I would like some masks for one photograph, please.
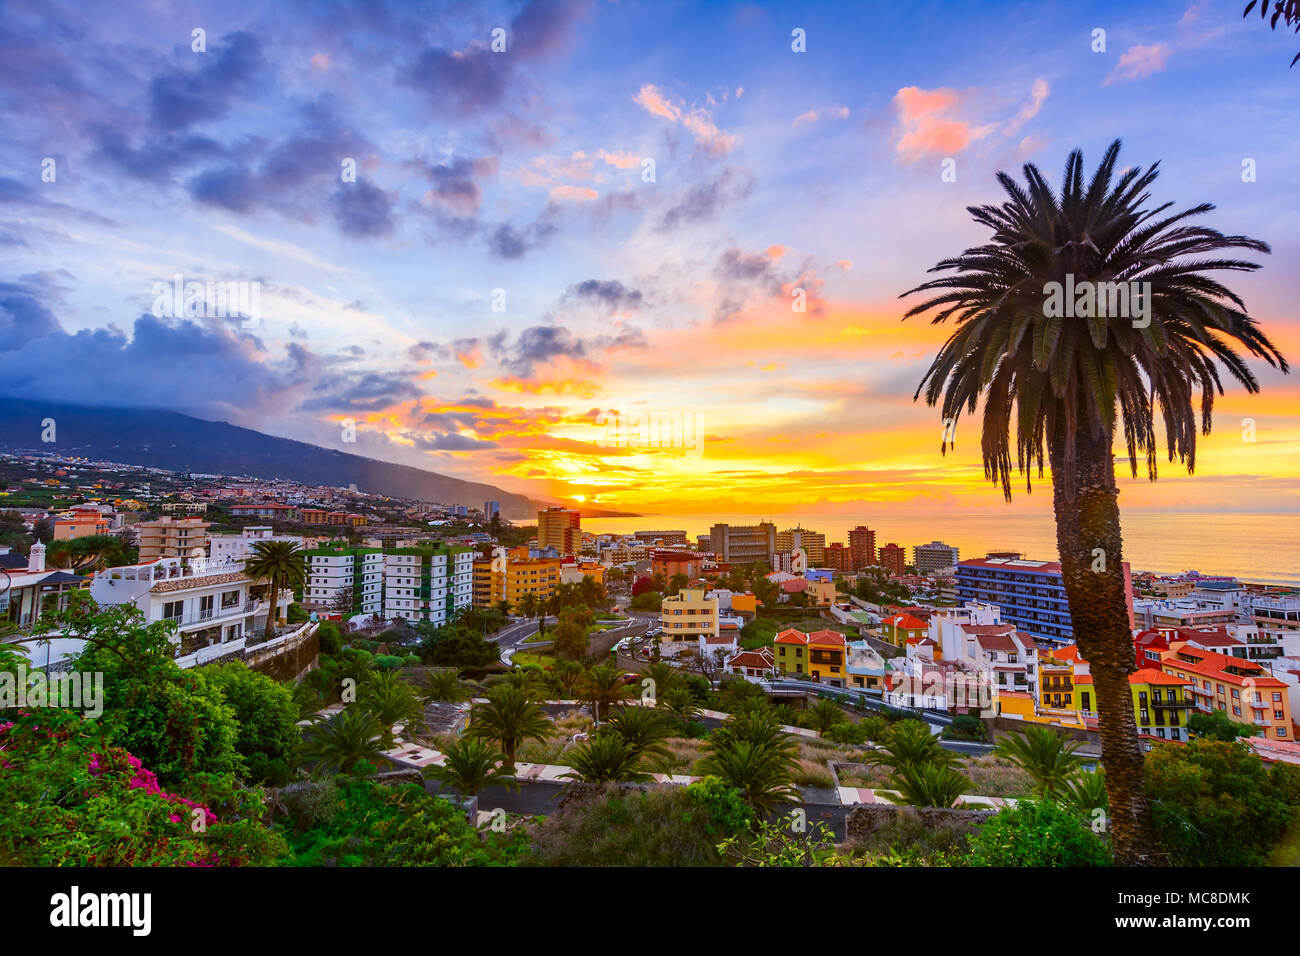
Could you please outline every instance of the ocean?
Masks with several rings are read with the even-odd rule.
[[[774,522],[779,530],[799,526],[825,534],[828,542],[847,542],[847,530],[861,524],[875,530],[877,547],[892,541],[904,547],[911,562],[913,546],[938,540],[960,549],[960,558],[981,557],[990,550],[1015,550],[1032,559],[1057,560],[1055,526],[1050,514],[1018,512],[978,514],[937,513],[928,515],[883,512],[853,516],[845,513],[697,514],[660,514],[614,518],[582,518],[584,531],[627,534],[639,530],[683,530],[692,540],[715,523],[752,524],[765,519]],[[1128,512],[1121,515],[1125,559],[1133,570],[1167,573],[1194,570],[1207,574],[1233,575],[1250,582],[1300,585],[1300,514],[1252,514]]]

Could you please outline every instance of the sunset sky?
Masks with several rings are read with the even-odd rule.
[[[911,397],[946,328],[901,319],[898,296],[938,260],[986,238],[964,207],[1001,199],[993,174],[1035,161],[1056,181],[1070,148],[1082,147],[1089,169],[1116,137],[1129,164],[1162,163],[1154,200],[1217,205],[1204,223],[1273,245],[1258,274],[1227,278],[1286,355],[1300,362],[1296,291],[1300,252],[1300,68],[1287,70],[1300,38],[1241,18],[1241,2],[876,4],[572,3],[127,3],[88,22],[58,0],[0,5],[0,386],[5,394],[60,402],[166,408],[523,491],[644,512],[848,511],[864,502],[901,509],[993,510],[1001,494],[981,479],[977,424],[963,418],[955,451],[941,457],[939,415]],[[1255,363],[1263,394],[1228,388],[1192,478],[1167,464],[1157,485],[1124,480],[1125,508],[1300,512],[1300,380]],[[152,287],[184,279],[261,282],[261,320],[154,317]],[[629,447],[616,423],[632,415],[687,426],[687,448]],[[206,30],[206,53],[190,49],[193,29]],[[1024,507],[1047,507],[1051,491],[1043,486]],[[505,28],[506,52],[491,50],[493,28]],[[806,53],[791,51],[794,29],[806,31]],[[1092,52],[1094,29],[1105,30],[1106,52]],[[356,182],[342,179],[344,160],[356,160]],[[955,160],[956,182],[942,179],[944,159]],[[794,289],[805,291],[807,311],[793,311]]]

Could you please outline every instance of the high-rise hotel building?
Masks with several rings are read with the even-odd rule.
[[[553,547],[562,555],[575,555],[581,550],[580,511],[558,507],[550,507],[538,513],[538,549]]]

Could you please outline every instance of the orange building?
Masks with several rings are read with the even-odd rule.
[[[700,578],[703,565],[703,557],[696,552],[657,550],[652,555],[653,574],[662,575],[665,581],[671,581],[676,574],[683,574],[690,582]]]
[[[79,537],[108,534],[111,524],[99,511],[74,509],[68,515],[57,517],[54,521],[53,540],[68,540]]]
[[[1191,684],[1198,712],[1220,711],[1236,722],[1249,725],[1253,732],[1250,736],[1261,736],[1271,740],[1291,741],[1295,735],[1287,685],[1257,662],[1200,649],[1185,642],[1175,642],[1161,655],[1160,666],[1164,672],[1186,680]]]

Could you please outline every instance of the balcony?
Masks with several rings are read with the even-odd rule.
[[[220,607],[205,609],[185,615],[164,616],[161,620],[175,624],[181,628],[214,622],[258,612],[266,602],[260,601],[249,601],[227,607]]]
[[[1176,700],[1152,700],[1149,705],[1154,708],[1173,709],[1185,709],[1195,706],[1191,700],[1182,699]]]

